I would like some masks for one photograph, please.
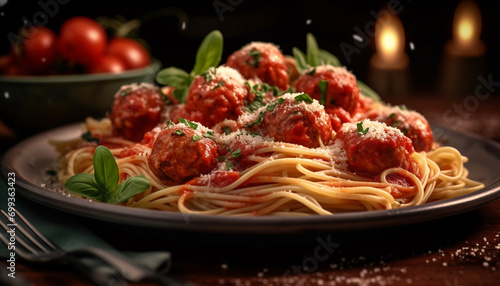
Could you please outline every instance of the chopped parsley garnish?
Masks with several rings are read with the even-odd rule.
[[[223,162],[227,159],[226,158],[225,156],[221,156],[215,159],[219,162]]]
[[[207,133],[203,134],[203,137],[212,139],[215,142],[217,142],[215,135],[214,136],[213,132],[209,131]]]
[[[251,123],[251,124],[246,127],[250,127],[249,128],[254,126],[255,125],[259,125],[263,122],[262,121],[264,115],[264,111],[262,110],[259,114],[256,121]]]
[[[278,97],[284,94],[285,92],[281,90],[276,86],[273,86],[266,83],[256,84],[252,86],[247,82],[245,82],[249,89],[251,93],[255,93],[255,98],[252,103],[248,104],[244,107],[245,111],[252,112],[256,110],[265,105],[264,100],[266,93],[269,92],[275,97]],[[293,88],[290,87],[288,92],[293,92]]]
[[[225,81],[223,80],[217,84],[213,89],[214,90],[218,88],[223,86],[224,84],[225,86]]]
[[[205,72],[204,71],[201,75],[205,78],[206,82],[209,82],[215,77],[216,73],[216,68],[212,66],[213,67],[209,67]]]
[[[404,123],[400,120],[397,121],[392,124],[392,127],[396,127],[401,124]]]
[[[256,110],[264,105],[263,100],[265,96],[265,91],[262,91],[264,90],[258,88],[259,86],[260,85],[256,84],[252,86],[247,82],[245,82],[245,86],[246,84],[251,92],[255,94],[255,98],[253,102],[244,108],[248,112],[252,112]]]
[[[203,137],[197,135],[193,135],[192,137],[192,141],[196,142],[197,141],[202,139]]]
[[[251,135],[252,137],[261,136],[262,138],[262,133],[261,135],[260,131],[254,132],[250,131],[246,131],[246,135]]]
[[[326,94],[328,87],[328,81],[324,80],[320,80],[318,84],[320,91],[321,92],[319,101],[321,105],[325,106],[326,104]]]
[[[239,147],[238,149],[231,153],[231,158],[239,158],[241,155],[241,150]]]
[[[231,133],[231,128],[229,126],[225,126],[221,128],[223,129],[221,130],[223,130],[225,135],[227,135]]]
[[[247,82],[244,83],[249,87],[250,91],[251,92],[255,94],[255,98],[254,101],[244,108],[248,112],[252,112],[264,105],[263,102],[264,96],[265,98],[265,93],[261,90],[258,89],[258,84],[253,85],[255,86],[249,86],[251,85]]]
[[[358,134],[366,135],[369,130],[369,128],[368,126],[365,130],[363,127],[363,121],[361,121],[357,123],[357,130]]]
[[[308,95],[304,93],[303,93],[301,94],[300,94],[294,97],[294,99],[298,102],[303,101],[307,103],[313,103],[313,99]]]
[[[251,50],[249,53],[252,58],[253,58],[253,62],[248,62],[248,64],[253,65],[257,69],[260,61],[261,55],[262,53],[260,51],[256,50]]]
[[[389,117],[391,119],[393,119],[396,114],[395,113],[391,113]]]
[[[176,130],[175,130],[174,134],[180,136],[186,135],[185,134],[185,133],[178,129]]]
[[[227,161],[226,164],[226,171],[230,170],[231,168],[232,170],[233,164],[229,161]]]
[[[261,89],[264,93],[271,92],[274,97],[277,97],[282,95],[286,92],[280,90],[277,86],[270,85],[266,83],[261,83]],[[290,86],[289,90],[291,88]]]
[[[82,140],[89,142],[96,142],[94,143],[99,144],[99,139],[96,138],[91,135],[90,131],[86,131],[88,132],[83,133],[81,137]]]
[[[184,124],[185,125],[195,130],[196,130],[198,126],[199,125],[195,123],[185,119],[179,117],[178,120],[179,122]]]
[[[131,95],[132,89],[131,87],[128,87],[126,88],[120,92],[120,95],[123,96],[128,96],[130,93]]]
[[[272,112],[274,111],[277,105],[280,105],[284,103],[285,101],[285,99],[283,98],[278,98],[274,103],[270,104],[267,105],[266,108],[267,111]]]

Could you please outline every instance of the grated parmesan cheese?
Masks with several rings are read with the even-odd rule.
[[[151,83],[141,82],[140,84],[136,83],[126,84],[128,85],[122,85],[119,90],[115,93],[115,97],[121,96],[125,93],[132,93],[138,90],[143,89],[150,89],[152,90],[156,88],[156,86],[155,85]]]
[[[404,134],[398,129],[394,127],[391,127],[382,122],[374,121],[367,119],[361,121],[356,123],[344,123],[341,128],[341,131],[346,132],[358,132],[358,124],[362,122],[362,128],[367,129],[368,127],[368,132],[365,134],[360,134],[358,135],[363,136],[367,139],[385,141],[395,136],[404,136]]]
[[[320,104],[318,100],[314,99],[312,103],[307,103],[303,101],[296,101],[295,97],[304,93],[286,93],[278,98],[283,98],[286,102],[290,102],[292,104],[286,106],[284,112],[288,111],[288,109],[292,109],[297,110],[297,107],[302,110],[308,110],[312,112],[322,112],[325,116],[324,120],[329,120],[324,112],[324,106]],[[239,116],[237,121],[240,126],[246,126],[256,121],[260,113],[263,111],[265,112],[268,105],[276,103],[276,101],[267,104],[259,108],[251,113],[246,112]]]
[[[246,80],[243,77],[237,70],[230,67],[224,66],[218,66],[216,70],[216,77],[221,79],[225,81],[235,81],[240,85],[244,85]]]
[[[328,72],[333,72],[334,75],[337,75],[335,79],[336,84],[340,87],[347,86],[348,86],[353,83],[352,78],[356,79],[355,75],[344,67],[336,67],[332,65],[320,65],[318,66],[309,68],[304,70],[302,74],[307,74],[312,72],[314,69],[316,73],[317,72],[321,73]]]
[[[245,51],[260,50],[258,51],[264,50],[268,47],[276,48],[277,49],[281,52],[279,46],[274,43],[267,42],[263,42],[253,41],[242,47],[241,50],[242,51],[247,52]]]

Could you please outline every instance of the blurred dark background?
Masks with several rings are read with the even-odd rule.
[[[193,65],[197,48],[204,36],[213,29],[218,29],[223,32],[225,45],[222,63],[230,53],[251,41],[264,41],[277,43],[285,54],[291,54],[292,47],[296,46],[305,51],[305,34],[311,32],[316,36],[319,46],[338,56],[342,63],[361,80],[366,80],[368,62],[374,51],[374,44],[372,38],[368,46],[354,52],[348,61],[341,51],[341,43],[354,46],[355,27],[364,30],[366,25],[375,20],[372,14],[387,6],[387,1],[344,1],[306,0],[286,1],[286,6],[280,1],[221,0],[193,1],[163,1],[141,0],[118,5],[113,2],[90,0],[51,0],[29,1],[0,0],[0,8],[1,52],[8,53],[9,42],[6,36],[10,31],[16,33],[23,24],[23,16],[31,22],[38,11],[43,11],[40,2],[52,7],[57,4],[57,11],[53,17],[49,17],[46,26],[57,31],[63,21],[71,17],[80,15],[91,17],[121,15],[128,19],[139,18],[144,20],[139,35],[149,43],[153,56],[161,60],[164,67],[175,66],[190,71]],[[392,3],[398,3],[401,10],[399,16],[404,26],[406,38],[406,51],[410,60],[410,70],[412,81],[412,92],[424,92],[436,90],[439,66],[442,59],[444,44],[452,38],[452,25],[454,12],[458,1],[419,1],[401,0]],[[483,17],[482,40],[487,44],[487,52],[484,58],[484,75],[492,74],[494,80],[500,76],[500,42],[498,38],[500,23],[499,11],[500,5],[498,1],[482,1],[477,1]],[[411,42],[414,46],[413,51],[409,47]]]

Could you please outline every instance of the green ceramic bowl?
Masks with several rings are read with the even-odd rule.
[[[75,122],[83,121],[86,117],[90,116],[101,119],[111,108],[114,95],[122,85],[143,82],[154,82],[156,74],[161,66],[160,62],[155,60],[150,66],[141,69],[131,70],[118,74],[91,74],[44,76],[22,76],[16,77],[0,76],[0,119],[22,137],[33,134],[59,126]]]

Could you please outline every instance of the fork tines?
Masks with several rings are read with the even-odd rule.
[[[58,248],[36,228],[19,212],[15,208],[11,213],[10,208],[8,213],[1,209],[1,211],[5,218],[0,219],[0,225],[7,231],[0,236],[0,240],[7,246],[9,250],[15,251],[20,257],[25,259],[29,256],[34,255],[41,255],[49,253]],[[19,217],[19,220],[15,219]]]

